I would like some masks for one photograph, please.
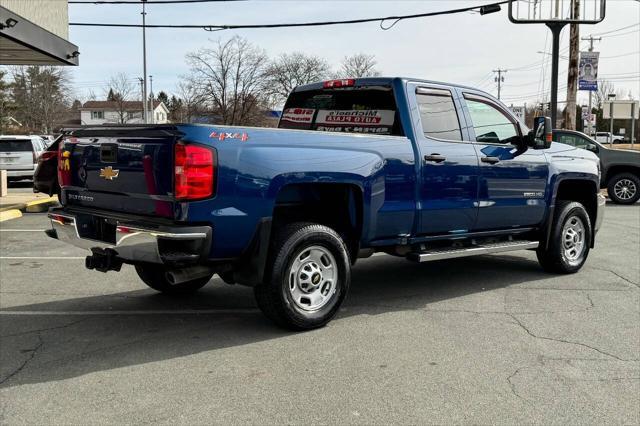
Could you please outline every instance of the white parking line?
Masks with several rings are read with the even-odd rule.
[[[57,260],[70,259],[72,260],[85,259],[85,256],[79,257],[25,257],[18,257],[0,256],[0,259],[17,260]]]
[[[0,232],[43,232],[46,230],[44,229],[0,229]]]
[[[0,310],[0,316],[9,316],[13,315],[20,316],[96,316],[105,315],[109,316],[116,315],[180,315],[221,314],[254,314],[261,311],[257,308],[240,308],[236,309],[213,309],[191,310],[106,310],[84,311],[18,311]]]

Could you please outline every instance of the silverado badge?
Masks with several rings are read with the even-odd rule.
[[[115,170],[110,166],[108,166],[100,170],[100,172],[99,176],[107,180],[113,180],[113,179],[118,177],[119,173],[119,170]]]

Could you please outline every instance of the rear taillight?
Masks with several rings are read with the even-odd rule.
[[[48,161],[53,159],[57,157],[58,153],[58,151],[44,151],[39,158],[39,161],[40,163]]]
[[[179,143],[175,145],[174,156],[174,188],[175,198],[181,200],[193,200],[207,198],[214,195],[215,177],[215,152],[211,149],[206,147],[195,145]]]
[[[37,163],[38,158],[34,149],[32,152],[33,160],[34,165],[36,163]]]

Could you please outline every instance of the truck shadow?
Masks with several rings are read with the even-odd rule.
[[[208,362],[216,362],[216,350],[295,335],[277,328],[267,321],[256,307],[251,289],[237,286],[226,286],[216,279],[196,295],[181,299],[171,299],[145,289],[106,295],[67,299],[3,309],[0,318],[0,388],[61,380],[91,373],[205,353],[209,356]],[[402,259],[383,256],[360,261],[354,270],[351,290],[342,310],[328,327],[311,333],[331,333],[350,317],[358,315],[377,315],[389,312],[424,309],[437,302],[549,278],[532,259],[519,256],[487,256],[414,265]],[[307,338],[300,344],[309,344]]]

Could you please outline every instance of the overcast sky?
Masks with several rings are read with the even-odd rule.
[[[323,57],[336,66],[345,55],[363,52],[376,56],[379,70],[386,76],[405,76],[472,85],[496,94],[498,90],[491,71],[497,68],[507,69],[501,98],[508,104],[532,103],[548,97],[550,56],[537,53],[551,50],[551,33],[545,25],[515,25],[508,20],[507,7],[500,12],[484,16],[470,12],[460,14],[402,21],[389,30],[381,30],[378,23],[309,28],[266,29],[208,32],[198,29],[147,29],[148,74],[153,75],[154,91],[174,92],[179,76],[188,72],[184,55],[220,38],[225,39],[237,34],[262,47],[272,56],[287,52],[300,51]],[[164,5],[148,5],[147,24],[247,24],[349,19],[420,13],[490,3],[492,0],[338,1],[287,1],[250,0],[237,2]],[[70,40],[80,47],[80,66],[72,70],[73,81],[82,99],[91,89],[99,98],[110,75],[123,71],[133,79],[142,75],[142,46],[141,29],[97,28],[70,26]],[[581,25],[581,36],[602,34],[602,42],[595,42],[595,50],[601,52],[599,76],[612,81],[617,88],[640,99],[640,0],[608,0],[606,20],[596,25]],[[140,5],[83,5],[69,4],[69,22],[141,23]],[[560,62],[560,89],[566,87],[567,61]],[[565,56],[568,51],[569,28],[562,32],[561,51]],[[558,100],[565,100],[566,90],[559,90]],[[579,102],[586,102],[586,92],[579,92]],[[581,49],[586,50],[589,43],[581,42]]]

